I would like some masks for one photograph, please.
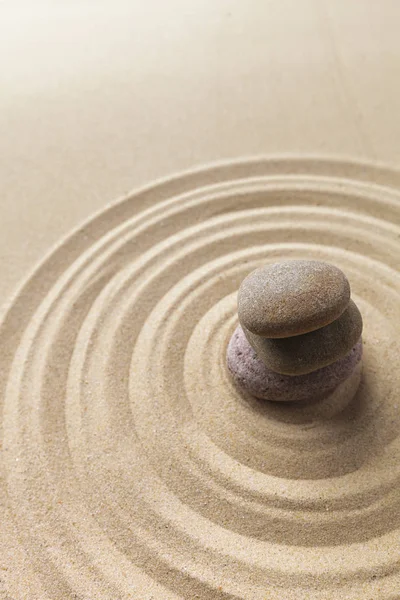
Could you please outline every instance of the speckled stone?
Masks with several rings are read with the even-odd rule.
[[[227,366],[236,384],[257,398],[279,402],[299,402],[324,398],[334,390],[350,376],[362,358],[362,343],[360,338],[347,355],[330,365],[305,375],[291,376],[278,374],[267,367],[264,362],[260,360],[244,335],[242,328],[238,326],[231,339],[227,351]]]
[[[359,310],[353,301],[350,301],[348,307],[340,317],[325,327],[302,335],[294,336],[289,338],[271,339],[261,337],[243,328],[244,333],[260,359],[272,370],[279,373],[289,375],[299,375],[308,373],[326,366],[345,356],[356,343],[361,336],[362,330],[362,318]]]
[[[334,266],[320,261],[292,260],[268,265],[255,270],[243,280],[238,293],[238,314],[241,325],[252,333],[270,338],[282,338],[304,334],[328,325],[339,317],[347,308],[350,298],[350,284],[341,270]]]

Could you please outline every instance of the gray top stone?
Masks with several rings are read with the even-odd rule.
[[[308,333],[330,324],[342,314],[348,306],[350,298],[350,285],[344,273],[338,268],[325,262],[306,260],[291,260],[264,266],[252,272],[243,281],[238,292],[238,314],[241,325],[250,332],[267,338],[284,338]]]

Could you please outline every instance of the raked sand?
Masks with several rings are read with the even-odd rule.
[[[399,263],[400,173],[363,164],[299,159],[260,159],[222,165],[184,174],[133,194],[85,223],[46,259],[13,300],[0,331],[3,414],[4,502],[9,512],[4,522],[3,554],[9,547],[9,563],[23,590],[40,589],[40,598],[157,598],[224,598],[314,600],[391,598],[400,585],[398,546],[400,527],[400,421],[397,366],[400,348],[400,286]],[[360,389],[349,404],[336,397],[329,411],[309,411],[257,401],[241,395],[230,380],[225,361],[227,343],[237,322],[236,293],[243,276],[264,263],[293,258],[325,260],[340,267],[349,277],[353,297],[364,315],[364,366]]]
[[[12,600],[395,600],[400,591],[400,405],[399,400],[400,290],[400,159],[398,2],[380,2],[293,0],[271,2],[152,0],[145,2],[22,2],[0,6],[0,300],[4,307],[0,327],[0,599]],[[244,276],[262,264],[293,258],[330,261],[346,273],[365,325],[362,382],[352,402],[348,388],[325,403],[299,408],[260,402],[237,391],[226,369],[226,347],[237,324],[236,292]]]

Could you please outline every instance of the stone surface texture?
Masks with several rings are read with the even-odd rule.
[[[291,375],[299,375],[309,373],[333,363],[346,355],[361,337],[363,324],[360,312],[354,302],[350,301],[349,306],[341,316],[333,322],[323,328],[301,335],[285,338],[270,339],[258,336],[243,328],[244,333],[260,359],[272,370],[282,374]]]
[[[236,329],[229,343],[227,353],[227,366],[236,384],[241,388],[258,398],[278,402],[301,402],[322,399],[333,391],[339,385],[349,377],[362,358],[362,343],[360,338],[347,355],[334,363],[308,374],[290,376],[277,373],[268,368],[263,361],[258,358],[254,350],[248,341],[240,325]]]
[[[270,338],[282,338],[300,335],[323,327],[340,317],[348,305],[350,298],[350,285],[344,273],[333,265],[321,261],[303,260],[290,260],[261,267],[252,272],[243,281],[238,292],[238,313],[240,322],[246,329],[255,334]]]

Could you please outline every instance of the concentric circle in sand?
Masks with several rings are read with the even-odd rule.
[[[19,597],[154,600],[184,599],[365,600],[394,598],[400,587],[400,405],[398,391],[400,320],[400,174],[382,167],[337,161],[284,159],[262,159],[221,165],[185,174],[135,193],[92,219],[66,240],[41,265],[17,294],[4,318],[0,331],[1,354],[3,479],[0,489],[7,517],[1,543],[10,557],[2,578],[4,590]],[[245,275],[266,262],[297,257],[326,260],[345,270],[364,319],[364,368],[360,387],[353,401],[337,410],[318,415],[286,406],[269,405],[240,394],[232,384],[225,365],[226,346],[237,323],[236,292]]]

